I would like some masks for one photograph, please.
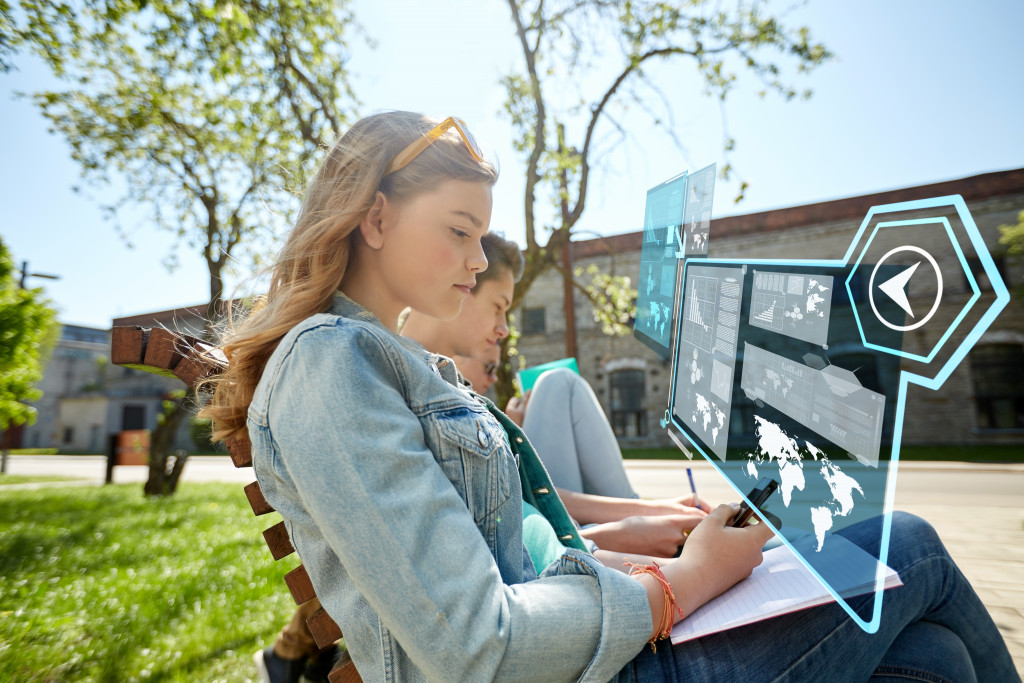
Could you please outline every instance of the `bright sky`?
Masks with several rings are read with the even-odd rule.
[[[814,0],[790,14],[789,24],[806,24],[839,58],[796,84],[816,91],[812,100],[786,103],[771,95],[762,101],[752,94],[759,88],[747,78],[731,96],[727,109],[729,132],[738,142],[731,162],[751,186],[742,204],[732,204],[737,184],[718,181],[713,215],[721,216],[796,205],[1024,166],[1024,75],[1024,44],[1018,35],[1024,22],[1024,4],[1018,0],[991,0],[973,5],[947,0],[864,0],[842,3]],[[30,279],[31,286],[42,286],[58,308],[62,322],[108,328],[112,317],[203,303],[208,299],[207,273],[200,255],[181,248],[181,267],[171,275],[160,265],[174,243],[171,235],[140,227],[131,233],[135,248],[129,250],[99,210],[99,201],[73,192],[79,174],[62,139],[47,133],[45,122],[27,101],[13,99],[13,92],[34,90],[47,84],[45,71],[21,59],[21,71],[0,77],[0,145],[6,162],[0,170],[1,236],[17,261],[28,259],[31,271],[61,275],[61,281]],[[522,163],[510,146],[511,125],[499,114],[504,95],[498,80],[521,60],[507,7],[501,0],[391,1],[355,0],[356,13],[378,48],[358,46],[351,65],[364,112],[397,108],[465,118],[477,138],[499,158],[502,176],[496,189],[492,227],[523,243]],[[578,228],[583,233],[615,234],[640,229],[647,189],[680,172],[723,161],[721,118],[715,103],[701,96],[691,63],[678,59],[650,71],[674,105],[676,134],[686,146],[685,156],[638,111],[617,118],[632,136],[605,159],[592,177],[587,210]],[[612,128],[604,128],[604,141],[612,141]]]

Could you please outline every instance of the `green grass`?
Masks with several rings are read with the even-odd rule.
[[[0,486],[13,484],[32,483],[55,482],[76,480],[78,478],[58,475],[14,475],[6,474],[0,474]]]
[[[900,461],[926,461],[1004,463],[1024,463],[1024,446],[1013,445],[967,446],[905,446],[901,446]],[[673,446],[663,448],[646,448],[626,449],[622,451],[624,459],[678,460],[686,458],[681,451]]]
[[[279,519],[276,514],[254,518],[239,484],[183,484],[171,499],[145,499],[138,484],[116,486],[4,491],[0,496],[0,681],[240,681],[256,678],[250,654],[270,641],[295,608],[282,578],[297,562],[293,555],[275,564],[259,532]]]

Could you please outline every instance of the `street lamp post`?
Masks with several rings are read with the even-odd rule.
[[[28,273],[28,260],[23,260],[21,266],[21,274],[19,282],[19,289],[26,289],[25,285],[27,277],[35,277],[55,280],[59,280],[60,276],[51,274],[41,273]]]

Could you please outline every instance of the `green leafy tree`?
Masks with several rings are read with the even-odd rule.
[[[345,0],[315,0],[266,3],[222,0],[94,0],[75,5],[23,0],[18,13],[0,12],[5,22],[16,27],[12,46],[0,58],[26,48],[45,60],[66,88],[32,94],[53,129],[66,139],[88,185],[124,188],[118,200],[104,208],[126,238],[131,234],[119,220],[125,206],[146,210],[145,227],[168,231],[177,238],[166,265],[173,268],[181,245],[203,256],[210,276],[206,336],[211,337],[222,313],[225,275],[243,257],[257,258],[287,225],[298,204],[294,190],[304,184],[304,175],[316,150],[344,130],[357,105],[345,69],[348,53],[347,38],[359,32]],[[177,479],[166,463],[171,437],[189,411],[178,409],[193,396],[173,401],[154,434],[147,494],[173,493]]]
[[[524,220],[526,233],[526,270],[516,289],[513,307],[517,307],[538,277],[554,267],[595,305],[598,318],[607,329],[619,333],[630,316],[632,297],[628,281],[620,278],[580,281],[562,255],[586,207],[590,177],[610,149],[606,133],[620,132],[611,147],[626,138],[615,118],[632,108],[650,114],[651,122],[679,145],[671,110],[650,69],[653,64],[672,60],[689,63],[703,79],[703,93],[724,104],[742,70],[760,80],[763,95],[771,90],[788,99],[811,94],[786,83],[785,71],[807,72],[833,56],[823,45],[813,42],[807,28],[790,29],[766,12],[761,1],[738,2],[732,7],[708,0],[694,0],[684,3],[649,0],[506,0],[522,52],[523,67],[502,79],[507,95],[503,110],[513,124],[516,149],[525,160]],[[498,386],[500,398],[512,393],[507,348]],[[727,156],[736,143],[727,136],[724,145]],[[733,171],[727,163],[720,172],[727,179]],[[741,182],[739,199],[747,184]]]
[[[1001,234],[1000,243],[1006,246],[1006,253],[1013,255],[1019,255],[1024,254],[1024,210],[1018,214],[1018,219],[1016,224],[1005,224],[998,227]],[[1016,290],[1019,296],[1024,290],[1024,285],[1018,284]]]
[[[998,228],[1001,234],[1000,243],[1007,246],[1007,252],[1011,254],[1024,254],[1024,210],[1018,214],[1018,219],[1016,224],[1008,224],[1000,225]]]
[[[33,386],[41,379],[45,361],[56,339],[59,329],[55,312],[44,299],[40,289],[21,289],[15,265],[4,244],[0,240],[0,430],[35,421],[37,411],[25,402],[37,399],[43,394]]]

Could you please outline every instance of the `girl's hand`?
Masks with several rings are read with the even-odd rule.
[[[616,522],[602,524],[582,530],[581,535],[593,541],[601,548],[622,553],[636,553],[658,557],[674,557],[686,541],[688,534],[706,517],[702,511],[689,507],[690,514],[681,514],[650,516],[631,516]]]
[[[680,557],[664,570],[672,586],[679,606],[687,616],[709,600],[717,596],[748,576],[763,560],[762,547],[774,534],[764,523],[740,528],[733,528],[728,525],[738,508],[728,505],[721,505],[715,509],[689,534]]]
[[[652,515],[687,514],[695,513],[696,509],[709,514],[712,510],[710,504],[692,494],[673,498],[667,498],[642,501],[642,504],[646,507],[645,514]]]
[[[675,500],[681,505],[689,507],[697,508],[707,513],[712,512],[712,508],[709,503],[692,494],[688,494]]]

